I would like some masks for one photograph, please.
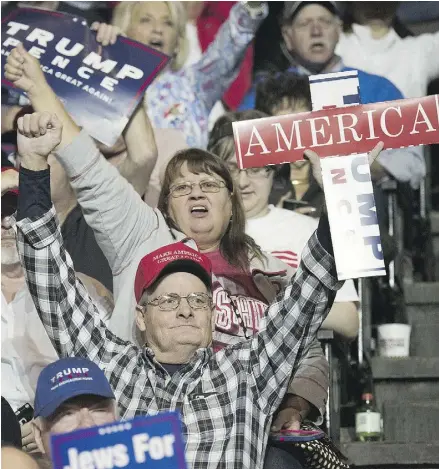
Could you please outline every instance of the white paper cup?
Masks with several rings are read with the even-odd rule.
[[[411,325],[401,324],[394,323],[396,324],[386,324],[378,326],[378,345],[379,355],[382,357],[409,357]]]

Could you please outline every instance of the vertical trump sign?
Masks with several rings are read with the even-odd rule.
[[[427,97],[361,105],[358,76],[356,70],[329,74],[323,74],[309,77],[313,111],[285,116],[278,116],[233,123],[237,163],[240,168],[259,167],[303,160],[304,149],[311,149],[317,152],[322,159],[321,163],[324,187],[338,276],[340,280],[354,278],[383,275],[385,271],[369,165],[367,155],[378,142],[382,141],[385,149],[391,149],[437,143],[439,142],[439,95]]]

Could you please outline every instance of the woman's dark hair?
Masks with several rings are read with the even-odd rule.
[[[298,103],[304,104],[310,111],[312,106],[309,83],[307,77],[303,77],[287,71],[274,74],[259,75],[259,79],[256,88],[255,108],[269,115],[273,115],[277,109],[282,109],[286,105],[292,108]]]
[[[174,220],[169,216],[168,203],[170,188],[177,177],[181,176],[181,168],[186,163],[189,171],[195,174],[204,173],[219,177],[224,180],[231,197],[232,209],[232,216],[229,224],[220,242],[220,251],[223,257],[232,265],[247,270],[253,256],[263,260],[264,257],[258,245],[245,232],[246,219],[239,192],[235,190],[234,183],[229,171],[224,161],[210,152],[195,147],[177,152],[167,165],[159,198],[158,207],[165,217],[170,227],[181,231]]]
[[[244,111],[230,112],[219,117],[210,133],[208,143],[207,150],[220,158],[221,160],[226,161],[235,156],[235,149],[232,125],[233,122],[264,118],[269,116],[261,111],[253,110],[246,110]]]

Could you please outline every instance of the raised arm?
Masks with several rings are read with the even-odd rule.
[[[279,406],[287,389],[289,378],[297,372],[300,362],[307,353],[315,340],[316,334],[332,305],[337,290],[341,287],[343,282],[338,282],[327,215],[322,215],[316,231],[311,237],[303,251],[301,263],[289,286],[283,290],[276,302],[271,304],[261,326],[261,331],[240,349],[242,362],[247,361],[261,409],[268,414],[273,414]],[[311,163],[313,174],[317,182],[322,186],[321,170],[319,157],[313,152],[305,152]],[[383,148],[381,141],[370,154],[369,161],[373,162]]]
[[[270,305],[261,330],[252,340],[249,346],[249,366],[259,398],[261,409],[272,414],[280,405],[287,388],[290,377],[296,373],[302,359],[308,352],[315,339],[317,331],[331,308],[336,292],[342,283],[337,281],[335,265],[329,231],[329,223],[326,216],[322,216],[317,230],[310,239],[302,254],[301,263],[289,286],[283,291],[275,302]]]
[[[152,172],[157,162],[157,149],[153,129],[147,114],[145,111],[144,104],[141,100],[124,130],[123,135],[116,144],[119,155],[111,161],[117,168],[121,175],[131,183],[139,195],[142,196],[146,193],[150,180]],[[104,46],[117,42],[117,37],[123,34],[117,26],[96,22],[91,25],[91,30],[96,31],[96,40]],[[114,147],[109,148],[102,145],[101,150],[104,155],[114,153]]]
[[[228,20],[221,26],[215,39],[204,53],[200,60],[187,69],[185,73],[192,74],[192,84],[195,88],[197,96],[204,102],[209,111],[216,102],[221,99],[224,93],[235,79],[249,43],[253,40],[258,27],[268,14],[268,7],[266,2],[239,2],[232,8]]]
[[[47,83],[37,60],[28,53],[21,44],[8,55],[4,76],[18,87],[26,91],[35,111],[56,114],[63,125],[61,141],[56,148],[56,155],[66,172],[75,191],[87,222],[94,231],[96,239],[108,261],[113,272],[118,272],[130,263],[137,247],[156,227],[158,223],[156,212],[144,203],[134,189],[101,154],[92,139],[74,123],[61,102]]]
[[[18,120],[18,149],[21,159],[18,208],[16,217],[17,243],[20,256],[25,272],[26,281],[39,315],[57,353],[62,357],[73,356],[87,357],[101,365],[108,364],[118,354],[132,355],[137,353],[134,346],[117,338],[105,326],[101,320],[98,307],[94,304],[82,282],[77,278],[69,254],[65,251],[57,218],[50,197],[50,174],[46,159],[50,151],[60,142],[62,125],[55,115],[34,113]]]

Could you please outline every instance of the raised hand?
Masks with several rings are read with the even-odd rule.
[[[5,78],[19,88],[31,94],[38,91],[42,86],[47,86],[47,82],[38,60],[27,52],[23,45],[20,43],[17,47],[13,49],[7,58],[5,66]]]
[[[322,173],[320,161],[318,154],[311,150],[305,150],[304,155],[310,162],[312,168],[312,172],[315,179],[319,186],[323,189]],[[383,142],[379,142],[369,154],[368,157],[369,161],[369,165],[371,165],[379,155],[382,150],[384,146]]]
[[[90,29],[97,32],[96,38],[98,42],[105,46],[111,44],[115,44],[118,35],[125,35],[121,31],[119,27],[111,25],[104,23],[94,22]]]
[[[28,114],[18,119],[17,125],[18,129],[17,136],[17,142],[18,152],[21,158],[21,164],[25,167],[32,170],[39,170],[47,168],[47,156],[60,144],[62,135],[62,125],[56,114],[43,113],[38,113]]]

